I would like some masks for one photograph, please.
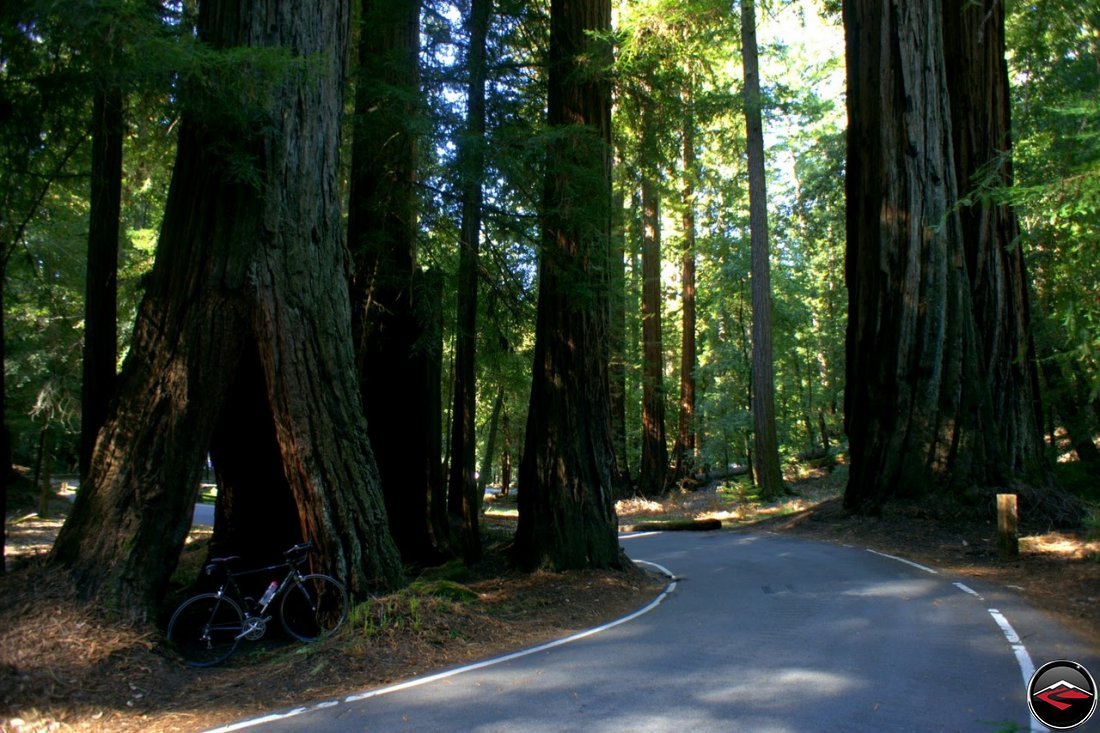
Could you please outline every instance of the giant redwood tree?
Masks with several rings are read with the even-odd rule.
[[[519,518],[515,542],[516,563],[525,568],[621,567],[624,559],[618,544],[611,478],[613,459],[605,340],[608,330],[608,263],[610,227],[610,141],[611,95],[607,72],[612,54],[606,38],[611,18],[610,0],[552,0],[548,88],[548,123],[551,133],[547,151],[539,273],[539,293],[532,385],[524,447],[519,472]]]
[[[292,522],[273,524],[284,544],[308,537],[320,547],[318,565],[344,578],[353,592],[398,582],[402,571],[387,526],[355,377],[339,191],[339,147],[349,19],[348,1],[306,4],[283,0],[235,2],[208,0],[199,5],[198,38],[220,58],[207,76],[192,79],[181,89],[186,105],[159,246],[119,384],[119,394],[101,432],[87,478],[53,549],[52,561],[69,569],[80,591],[119,613],[142,618],[156,602],[173,570],[189,526],[203,459],[218,433],[219,448],[232,451],[236,434],[243,449],[259,461],[258,474],[283,479],[233,496],[249,498],[233,511],[263,521],[271,507],[289,507]],[[232,427],[245,426],[257,435],[245,440]]]
[[[431,523],[429,502],[440,459],[438,432],[432,425],[441,409],[432,398],[439,392],[432,384],[439,350],[426,327],[433,300],[425,295],[429,281],[418,268],[416,241],[416,165],[419,113],[419,2],[407,0],[362,0],[352,151],[348,234],[353,263],[351,286],[354,340],[363,403],[377,460],[391,531],[405,559],[412,561],[432,561],[447,526]]]
[[[1029,478],[1037,468],[1035,407],[1022,262],[1012,248],[1013,225],[1006,211],[960,205],[960,185],[968,187],[974,174],[994,163],[994,151],[1008,151],[1007,103],[1001,42],[1003,18],[1001,3],[849,0],[844,5],[848,60],[847,281],[849,292],[846,417],[851,453],[851,473],[844,503],[851,509],[874,512],[890,499],[938,492],[959,496]]]
[[[962,203],[959,212],[974,313],[982,357],[982,377],[989,387],[1001,461],[1009,472],[1034,479],[1043,472],[1042,412],[1029,306],[1028,283],[1018,221],[1012,206],[990,197],[989,192],[1012,185],[1010,108],[1011,104],[1005,48],[1005,3],[1001,0],[944,0],[943,22],[952,136],[956,183]]]

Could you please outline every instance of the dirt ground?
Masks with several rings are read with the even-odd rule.
[[[514,523],[514,504],[496,501],[487,517],[487,559],[473,571],[454,564],[424,574],[407,590],[356,605],[349,621],[336,636],[317,645],[260,642],[238,652],[223,666],[205,671],[186,668],[166,650],[160,629],[111,624],[76,599],[69,588],[43,571],[41,560],[62,520],[17,516],[8,524],[9,566],[16,566],[0,583],[0,731],[198,731],[271,709],[374,687],[561,637],[637,609],[657,596],[666,581],[647,573],[598,571],[520,574],[509,569],[506,559]],[[760,507],[734,485],[713,485],[691,492],[678,491],[661,503],[633,500],[619,503],[620,525],[677,518],[720,519],[726,532],[748,527],[864,546],[913,559],[962,578],[975,577],[1012,588],[1033,605],[1048,610],[1100,649],[1100,542],[1084,533],[1046,533],[1021,538],[1021,558],[1007,563],[998,559],[993,525],[932,516],[915,508],[900,509],[879,519],[851,518],[838,507],[842,477],[822,474],[795,484],[796,497]],[[199,533],[185,551],[181,566],[202,563],[203,537]]]

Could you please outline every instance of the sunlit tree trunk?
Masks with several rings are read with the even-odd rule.
[[[762,122],[762,110],[756,34],[755,7],[753,0],[742,0],[741,12],[742,55],[744,70],[744,91],[749,181],[752,284],[752,410],[754,430],[753,465],[756,484],[762,499],[774,499],[785,492],[779,459],[774,406],[774,369],[772,339],[772,301],[770,281],[770,257],[768,240],[767,201]]]
[[[524,448],[519,470],[519,519],[515,541],[515,560],[523,568],[622,567],[623,555],[618,544],[611,478],[613,459],[605,343],[608,327],[608,276],[606,270],[610,231],[610,143],[611,93],[607,74],[613,57],[605,39],[597,36],[610,30],[610,0],[552,0],[548,79],[548,126],[556,132],[549,144],[542,214],[538,309],[532,383]]]
[[[86,476],[99,429],[106,418],[109,402],[114,390],[117,364],[117,281],[120,222],[124,118],[122,91],[114,88],[95,92],[93,105],[90,216],[88,242],[83,349],[79,465],[81,478]]]
[[[664,494],[669,465],[665,417],[664,367],[661,310],[662,293],[661,280],[661,246],[660,195],[652,172],[642,176],[642,208],[643,226],[642,249],[643,292],[642,305],[642,385],[643,391],[642,418],[642,450],[638,484],[639,493],[644,496],[655,497]]]
[[[284,3],[269,14],[267,3],[208,0],[199,7],[198,37],[216,50],[243,47],[283,48],[291,57],[279,68],[260,71],[234,55],[260,86],[258,95],[236,85],[180,90],[188,97],[158,250],[112,410],[102,430],[87,478],[53,548],[52,562],[68,569],[82,595],[122,615],[145,618],[165,589],[188,530],[205,455],[226,410],[244,404],[233,391],[245,382],[259,396],[250,417],[254,430],[274,432],[282,472],[297,510],[296,532],[284,540],[310,537],[320,550],[317,566],[343,578],[354,594],[400,583],[402,568],[387,529],[378,480],[355,379],[339,181],[339,154],[349,10],[346,2],[315,4]],[[246,512],[262,516],[282,500],[283,486],[259,487]]]

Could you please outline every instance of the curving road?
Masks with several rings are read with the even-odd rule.
[[[676,576],[661,600],[631,620],[575,641],[382,690],[370,691],[242,722],[219,730],[298,731],[588,731],[753,731],[787,733],[810,731],[1046,731],[1030,718],[1025,698],[1026,681],[1034,667],[1055,659],[1073,659],[1098,673],[1100,658],[1080,640],[1003,589],[953,579],[902,560],[864,550],[766,534],[718,532],[623,536],[631,558],[658,564]]]

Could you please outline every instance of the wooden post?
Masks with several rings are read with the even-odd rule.
[[[1018,531],[1017,496],[1013,494],[997,494],[998,531],[998,542],[1000,557],[1005,560],[1014,559],[1019,556]]]

